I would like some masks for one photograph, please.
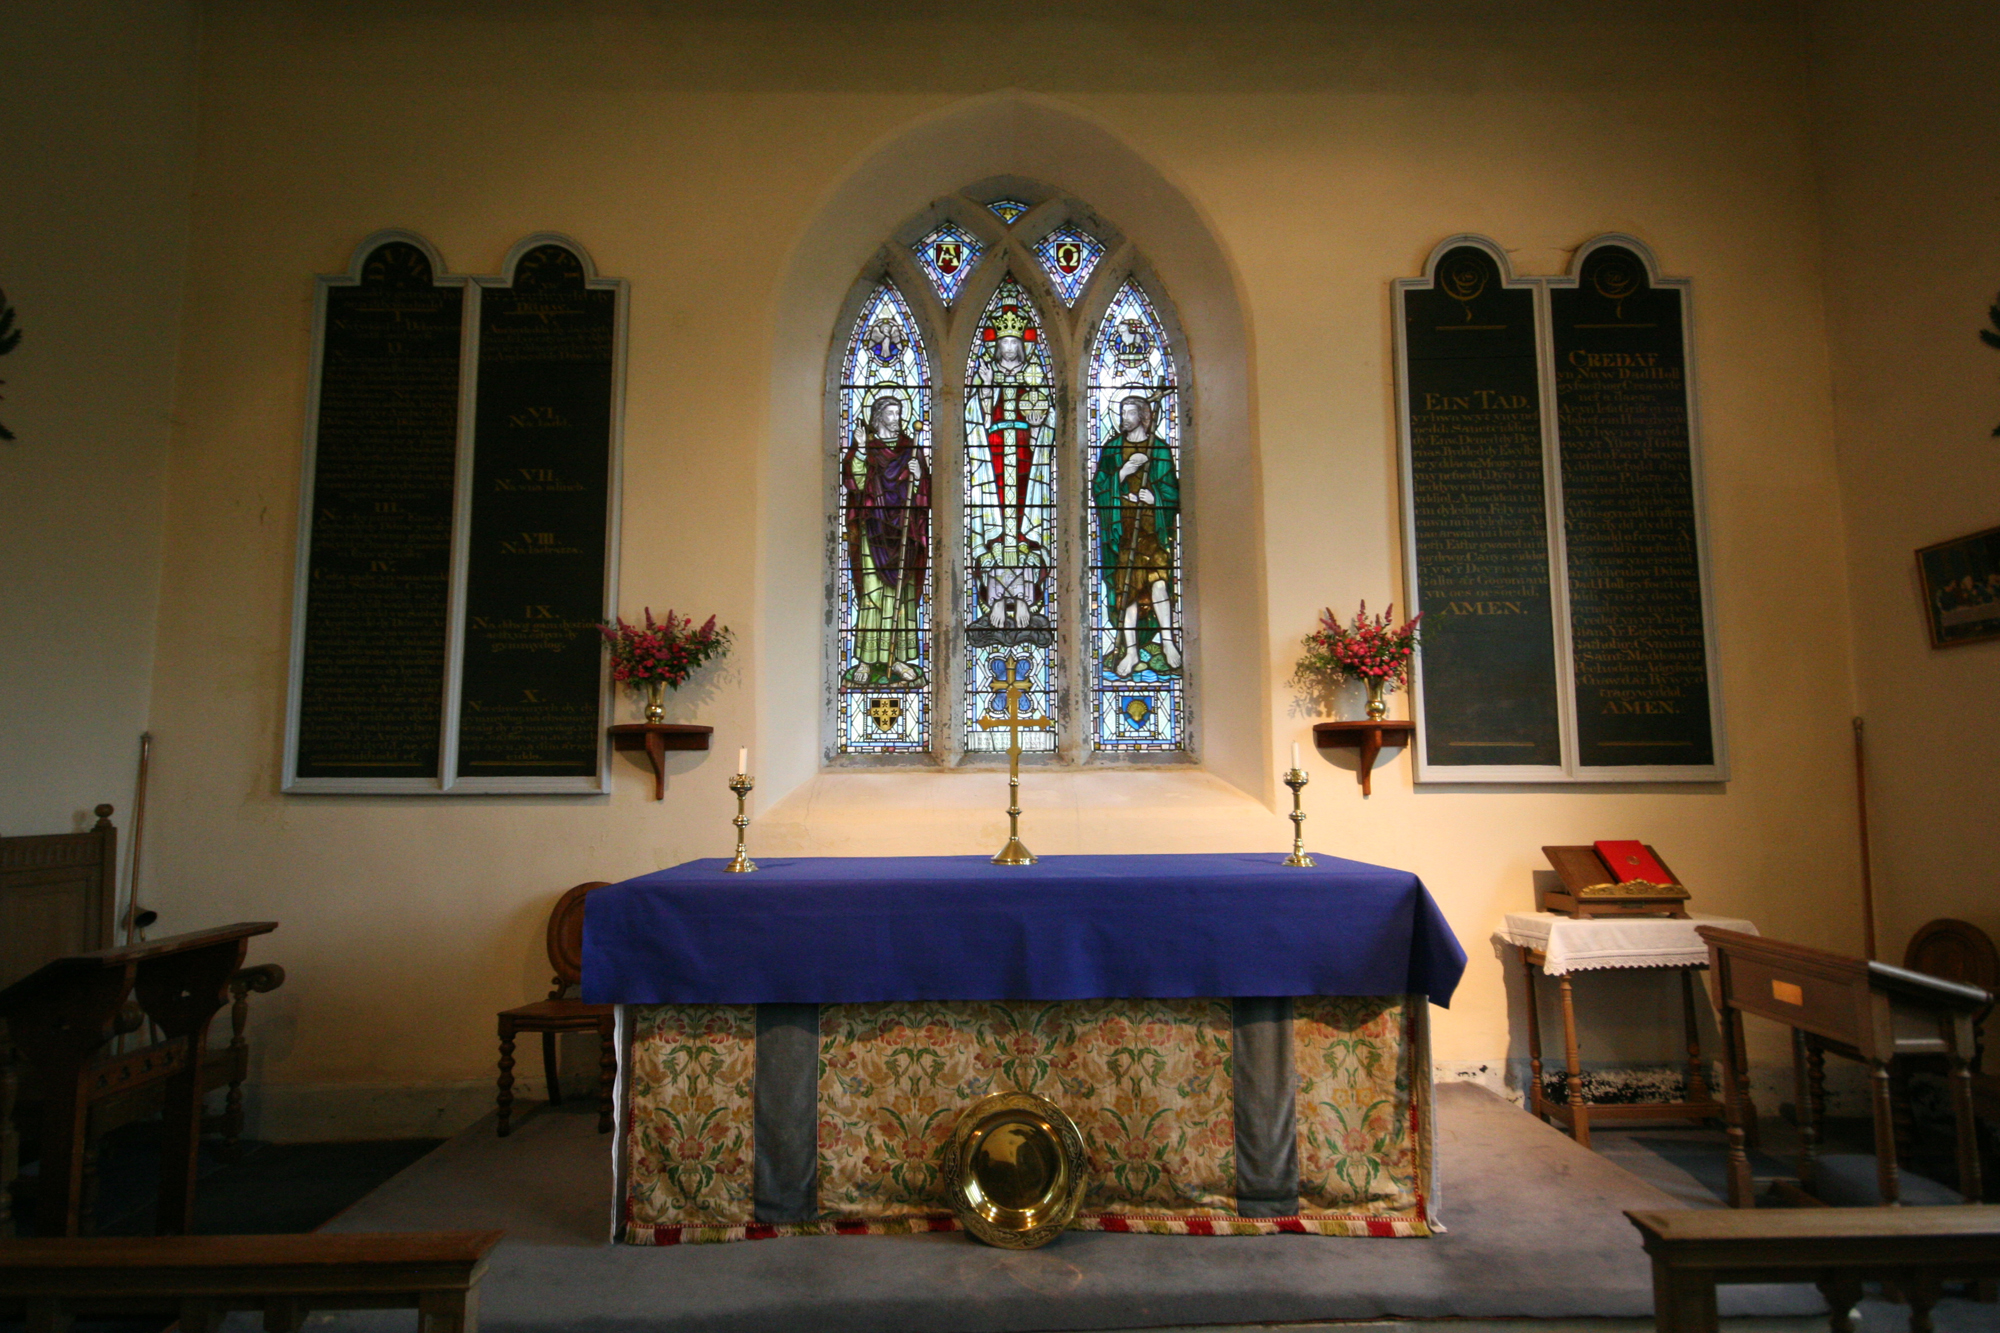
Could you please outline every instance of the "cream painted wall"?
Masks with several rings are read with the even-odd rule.
[[[1823,188],[1836,431],[1848,525],[1856,672],[1869,749],[1871,824],[1882,957],[1897,962],[1916,927],[1938,916],[1965,918],[2000,939],[2000,783],[2000,641],[1935,650],[1928,646],[1913,550],[2000,523],[2000,355],[1976,338],[2000,292],[2000,91],[1991,58],[2000,47],[2000,13],[1992,5],[1943,0],[1883,14],[1879,6],[1847,2],[1822,5],[1814,31],[1814,88]]]
[[[128,4],[107,0],[19,0],[0,8],[0,83],[8,105],[0,142],[0,286],[15,307],[23,341],[0,362],[0,418],[18,438],[0,445],[0,750],[0,835],[41,834],[86,827],[92,806],[109,801],[128,830],[139,735],[147,724],[162,554],[163,501],[194,139],[195,15],[187,3]]]
[[[1090,20],[1050,4],[973,12],[948,28],[892,16],[855,27],[847,7],[565,5],[557,14],[440,4],[218,3],[209,6],[154,712],[160,742],[154,856],[164,930],[252,916],[284,922],[256,956],[285,963],[293,980],[257,1008],[270,1133],[354,1132],[469,1117],[485,1097],[494,1011],[540,993],[540,924],[557,889],[724,851],[730,807],[719,756],[676,756],[664,805],[625,757],[611,798],[308,798],[277,793],[312,275],[342,269],[358,239],[385,225],[424,232],[457,272],[487,272],[529,231],[568,231],[632,287],[623,602],[718,613],[741,634],[732,660],[672,715],[714,724],[718,751],[755,745],[771,850],[987,851],[1002,790],[989,776],[816,774],[813,701],[794,680],[819,654],[818,396],[830,328],[783,318],[836,307],[877,235],[944,190],[991,173],[1033,174],[1092,199],[1159,264],[1203,357],[1241,381],[1230,405],[1242,474],[1210,488],[1244,541],[1202,588],[1209,717],[1240,715],[1202,773],[1032,776],[1028,841],[1042,851],[1282,847],[1273,776],[1316,717],[1284,685],[1298,640],[1321,605],[1400,597],[1388,292],[1445,234],[1478,230],[1511,248],[1518,273],[1560,272],[1571,247],[1604,230],[1639,235],[1672,275],[1693,277],[1713,567],[1734,776],[1727,786],[1415,790],[1404,757],[1385,762],[1365,803],[1349,770],[1315,760],[1307,799],[1315,848],[1420,872],[1473,955],[1461,998],[1436,1023],[1436,1055],[1451,1067],[1497,1066],[1522,1040],[1488,938],[1503,912],[1528,906],[1541,843],[1640,835],[1666,848],[1706,909],[1755,917],[1769,932],[1836,949],[1858,947],[1856,832],[1844,756],[1854,697],[1802,36],[1792,5],[1543,5],[1526,14],[1470,5],[1155,6]],[[1643,1029],[1671,1011],[1664,990],[1624,994],[1597,1032],[1606,1057],[1672,1056]],[[938,145],[952,124],[975,127],[977,153]],[[938,160],[898,164],[897,145],[927,144]]]

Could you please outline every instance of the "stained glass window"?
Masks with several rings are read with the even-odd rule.
[[[1066,225],[1051,232],[1035,245],[1034,251],[1066,306],[1074,306],[1106,250],[1103,243],[1073,225]]]
[[[900,291],[886,280],[871,292],[856,318],[843,360],[840,391],[838,630],[838,748],[845,753],[925,752],[931,745],[932,609],[931,544],[931,382],[921,334]]]
[[[1185,745],[1185,688],[1181,612],[1182,570],[1180,539],[1180,416],[1175,363],[1161,322],[1142,288],[1128,278],[1110,304],[1091,343],[1086,375],[1086,439],[1092,471],[1087,509],[1086,654],[1092,678],[1093,748],[1102,752],[1177,750]]]
[[[1071,200],[1045,236],[1042,210],[1023,234],[994,230],[979,208],[1011,225],[1031,214],[1029,202],[963,194],[907,234],[922,239],[886,248],[858,292],[859,314],[833,338],[836,378],[834,562],[828,649],[835,752],[843,756],[1006,760],[1010,684],[1020,683],[1021,748],[1048,757],[1147,760],[1185,756],[1191,746],[1180,486],[1186,420],[1179,393],[1188,362],[1177,358],[1165,294],[1142,285],[1114,244],[1083,229],[1089,210]],[[934,381],[964,365],[962,399]]]
[[[1010,732],[990,725],[1008,714],[1005,685],[1010,677],[1031,684],[1018,703],[1021,717],[1055,718],[1058,590],[1057,484],[1058,401],[1046,338],[1030,295],[1010,271],[1002,280],[973,331],[965,385],[963,472],[963,525],[966,689],[965,748],[970,751],[1006,750]],[[1023,751],[1054,750],[1057,735],[1052,728],[1021,733]]]
[[[983,247],[972,237],[947,220],[918,242],[915,251],[916,258],[943,302],[950,306],[983,253]]]

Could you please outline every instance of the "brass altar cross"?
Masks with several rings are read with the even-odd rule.
[[[1029,682],[1015,674],[1017,659],[1008,659],[1007,672],[1003,682],[1007,701],[1007,716],[1002,719],[979,718],[978,725],[984,730],[1009,729],[1010,787],[1010,835],[1007,844],[992,860],[997,865],[1033,865],[1037,858],[1022,843],[1018,835],[1019,803],[1019,782],[1020,734],[1022,730],[1054,730],[1055,724],[1049,717],[1023,718],[1018,710],[1021,696],[1028,692]]]

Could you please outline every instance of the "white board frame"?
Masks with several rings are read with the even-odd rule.
[[[487,287],[511,287],[521,256],[540,245],[557,244],[577,255],[586,276],[585,289],[615,291],[603,605],[599,618],[608,621],[617,613],[630,284],[624,279],[602,277],[587,249],[566,234],[538,231],[512,246],[498,275],[450,275],[439,251],[422,235],[403,229],[386,229],[368,235],[354,250],[346,273],[317,276],[298,515],[281,790],[288,794],[416,795],[563,794],[602,795],[612,791],[611,745],[607,728],[616,699],[608,665],[600,670],[597,768],[594,776],[460,778],[457,772],[477,391],[481,297]],[[397,241],[417,246],[431,263],[434,285],[464,287],[445,670],[438,775],[425,778],[301,777],[297,772],[299,727],[327,298],[330,288],[359,285],[365,259],[383,244]]]
[[[1448,251],[1467,246],[1481,250],[1497,263],[1505,290],[1531,290],[1534,296],[1543,478],[1558,705],[1561,765],[1441,765],[1429,758],[1421,648],[1411,666],[1411,716],[1418,722],[1412,754],[1414,782],[1435,785],[1722,783],[1730,778],[1709,549],[1696,385],[1691,278],[1662,278],[1650,246],[1625,233],[1597,235],[1578,248],[1565,275],[1516,277],[1506,250],[1489,237],[1464,232],[1439,241],[1427,256],[1421,277],[1391,280],[1391,292],[1406,606],[1415,614],[1423,610],[1416,547],[1408,349],[1404,295],[1409,292],[1434,290],[1437,265]],[[1607,245],[1630,249],[1646,267],[1650,285],[1679,292],[1691,484],[1714,763],[1703,765],[1592,766],[1579,763],[1575,682],[1550,293],[1555,288],[1575,289],[1588,256]]]

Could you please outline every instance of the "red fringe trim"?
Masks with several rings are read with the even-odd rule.
[[[1080,1215],[1070,1226],[1071,1230],[1143,1234],[1218,1236],[1301,1234],[1329,1236],[1424,1237],[1433,1233],[1423,1216],[1318,1215],[1271,1218],[1126,1214]],[[829,1235],[853,1236],[953,1232],[963,1228],[952,1214],[927,1214],[908,1217],[881,1219],[842,1219],[811,1223],[777,1224],[753,1223],[730,1226],[648,1225],[627,1221],[621,1238],[625,1243],[646,1246],[728,1242],[792,1236]]]

